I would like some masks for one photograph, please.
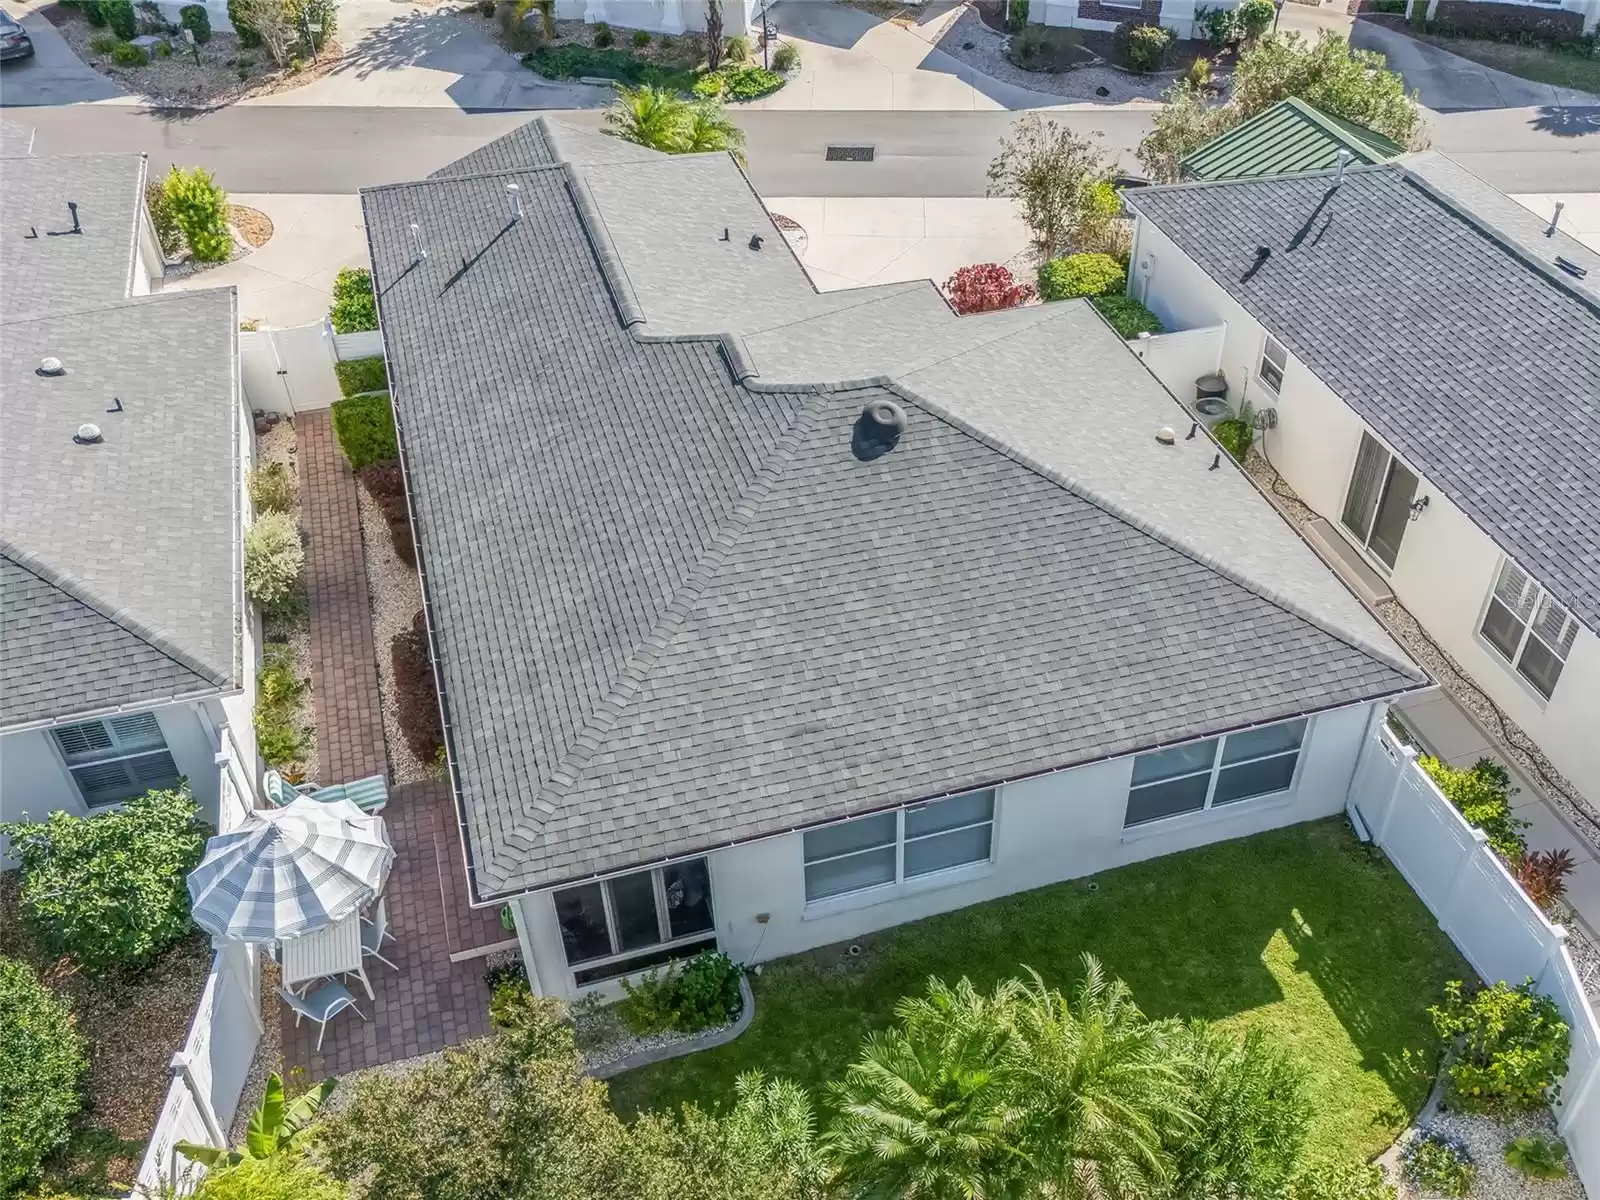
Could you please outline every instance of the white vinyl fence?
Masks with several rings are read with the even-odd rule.
[[[382,336],[377,330],[350,334],[336,334],[325,320],[291,328],[244,332],[239,335],[241,373],[245,394],[252,409],[289,414],[328,408],[342,396],[334,367],[335,362],[384,354]]]
[[[215,951],[212,966],[183,1046],[170,1063],[171,1082],[138,1173],[135,1197],[156,1196],[163,1180],[182,1181],[187,1170],[195,1181],[202,1172],[174,1149],[180,1139],[224,1148],[231,1143],[228,1135],[264,1025],[260,1002],[260,948],[231,942]],[[221,781],[218,832],[228,832],[242,825],[253,809],[253,766],[244,761],[230,733],[225,730],[218,758]]]
[[[1571,1057],[1557,1112],[1558,1128],[1568,1144],[1586,1190],[1600,1196],[1600,1026],[1565,943],[1566,930],[1550,923],[1521,890],[1480,832],[1469,825],[1415,761],[1416,751],[1401,745],[1381,723],[1363,750],[1351,788],[1350,805],[1357,822],[1384,851],[1435,916],[1439,924],[1485,981],[1519,983],[1531,976],[1539,990],[1556,1001],[1571,1028]]]

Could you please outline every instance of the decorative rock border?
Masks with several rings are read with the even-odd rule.
[[[746,975],[741,971],[739,982],[742,1004],[740,1016],[730,1025],[665,1045],[642,1049],[617,1060],[592,1068],[587,1068],[585,1073],[596,1079],[605,1080],[638,1068],[681,1057],[728,1043],[740,1036],[749,1026],[755,1016],[755,1003]]]

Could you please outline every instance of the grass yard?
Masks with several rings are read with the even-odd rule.
[[[707,1105],[729,1098],[735,1076],[749,1068],[789,1077],[817,1089],[843,1072],[866,1033],[889,1023],[897,998],[922,989],[928,976],[968,977],[984,988],[1030,964],[1053,986],[1075,981],[1081,953],[1090,952],[1129,984],[1142,1008],[1153,1016],[1212,1018],[1238,1027],[1259,1026],[1303,1063],[1309,1074],[1315,1116],[1309,1151],[1316,1156],[1371,1156],[1386,1147],[1425,1101],[1438,1051],[1426,1010],[1450,979],[1467,977],[1470,969],[1394,868],[1372,857],[1337,818],[1146,862],[1085,880],[1074,881],[982,904],[863,939],[858,959],[828,949],[769,964],[754,982],[758,1013],[749,1031],[728,1045],[621,1076],[611,1083],[613,1105],[624,1114],[692,1101]]]
[[[1414,30],[1401,18],[1387,16],[1378,18],[1379,23],[1413,38],[1436,46],[1477,63],[1523,78],[1552,85],[1600,93],[1600,57],[1558,51],[1546,45],[1531,45],[1474,38],[1446,36]]]

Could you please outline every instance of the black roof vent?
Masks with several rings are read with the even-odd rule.
[[[852,436],[851,449],[855,457],[862,461],[871,461],[887,453],[894,448],[907,425],[906,413],[900,405],[889,399],[875,399],[867,404],[855,424]]]

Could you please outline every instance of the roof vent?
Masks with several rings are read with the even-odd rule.
[[[91,423],[84,423],[79,426],[73,439],[75,443],[82,445],[92,445],[101,443],[103,439],[101,431],[98,425]]]
[[[510,200],[511,222],[519,222],[523,216],[521,193],[519,185],[513,182],[506,185],[506,190]]]
[[[1335,188],[1343,182],[1346,168],[1353,156],[1349,150],[1341,147],[1336,154],[1337,171],[1334,183]]]
[[[896,446],[907,425],[906,413],[900,405],[889,399],[875,399],[865,406],[853,429],[851,444],[852,454],[861,461],[871,461],[887,453]]]
[[[65,367],[60,359],[52,356],[46,356],[41,359],[36,374],[53,377],[65,374]]]
[[[1155,437],[1159,444],[1166,445],[1174,445],[1176,440],[1176,434],[1174,429],[1169,426],[1163,426],[1157,431]]]

